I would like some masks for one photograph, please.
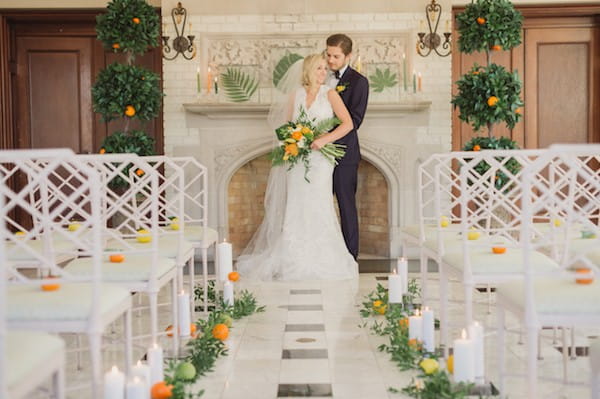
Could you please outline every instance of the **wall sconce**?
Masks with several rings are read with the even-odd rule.
[[[173,38],[172,44],[172,48],[175,52],[174,56],[169,57],[169,53],[171,52],[171,47],[169,44],[169,36],[162,36],[163,46],[163,58],[170,60],[174,60],[180,53],[185,59],[190,60],[194,58],[196,54],[196,49],[193,43],[195,36],[191,35],[184,36],[187,17],[187,12],[185,8],[183,8],[181,2],[177,2],[177,7],[172,9],[171,14],[175,31],[176,37]],[[181,25],[181,32],[178,30]],[[189,52],[189,56],[185,54]],[[190,24],[190,31],[191,29],[191,22]]]
[[[444,57],[448,56],[451,52],[450,40],[451,32],[444,32],[443,34],[445,38],[443,44],[441,37],[437,32],[441,15],[441,5],[436,3],[436,0],[431,0],[431,3],[426,6],[426,15],[429,31],[429,33],[422,32],[418,32],[418,42],[416,48],[418,54],[424,57],[429,55],[432,50],[440,56]],[[449,30],[448,21],[446,24],[446,30]],[[441,52],[437,50],[441,44]],[[423,30],[421,25],[420,30]]]

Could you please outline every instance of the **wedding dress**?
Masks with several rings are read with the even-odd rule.
[[[273,167],[269,179],[268,185],[278,185],[274,187],[268,187],[265,199],[265,218],[246,249],[238,258],[237,268],[241,275],[249,279],[270,280],[303,280],[348,279],[358,277],[358,265],[346,248],[333,203],[333,165],[318,151],[312,151],[310,155],[310,168],[306,176],[309,182],[305,178],[305,168],[303,163],[299,162],[290,170],[285,166]],[[307,108],[305,88],[300,88],[295,92],[293,120],[297,119],[302,109],[316,122],[334,117],[333,110],[327,96],[329,87],[322,85],[313,103]],[[282,190],[288,194],[283,196],[280,204],[268,197],[280,195]]]

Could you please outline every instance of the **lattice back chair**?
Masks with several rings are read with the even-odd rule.
[[[23,173],[26,177],[27,184],[19,188],[4,185],[0,186],[1,194],[6,200],[3,223],[12,230],[22,230],[22,223],[15,215],[35,221],[29,230],[19,235],[11,234],[6,235],[6,251],[8,259],[16,259],[22,252],[35,259],[43,273],[44,279],[20,269],[17,263],[7,261],[8,285],[8,299],[7,320],[9,328],[64,333],[87,334],[90,346],[92,394],[94,398],[100,398],[102,391],[102,371],[101,336],[110,324],[123,315],[124,323],[126,361],[131,363],[130,318],[131,301],[129,292],[113,285],[103,284],[100,271],[101,255],[101,229],[100,178],[96,171],[79,161],[71,151],[32,150],[28,151],[0,151],[0,172],[5,182]],[[68,272],[56,263],[56,250],[52,244],[58,240],[67,242],[72,257],[81,256],[89,258],[93,269],[89,276],[78,276]],[[80,219],[80,229],[71,232],[64,224],[75,213]],[[39,195],[42,199],[41,206],[29,200]],[[63,181],[68,181],[71,189],[64,188]],[[50,275],[55,276],[52,280],[45,278]]]
[[[96,170],[101,175],[102,221],[106,243],[102,265],[102,275],[106,281],[124,288],[133,293],[144,293],[148,295],[150,314],[150,334],[138,330],[134,338],[138,340],[150,339],[150,344],[157,343],[159,338],[158,325],[158,293],[166,284],[171,283],[171,312],[173,331],[178,331],[177,308],[177,269],[174,257],[163,256],[160,252],[165,230],[160,228],[159,183],[159,172],[148,162],[134,154],[96,154],[94,155],[79,155],[78,159]],[[84,259],[76,259],[68,264],[65,269],[75,274],[86,275],[90,273],[90,263]],[[176,353],[179,346],[179,334],[173,334],[173,348]],[[112,255],[122,258],[111,260]],[[177,246],[172,250],[177,254]],[[113,228],[105,228],[111,224]]]
[[[522,280],[516,283],[500,285],[497,289],[499,326],[498,358],[500,363],[500,389],[504,388],[505,367],[504,362],[504,314],[506,310],[516,315],[527,328],[527,398],[538,398],[537,382],[538,378],[538,334],[542,326],[559,327],[600,327],[600,290],[597,282],[590,276],[569,272],[570,268],[587,268],[596,275],[600,269],[600,229],[598,223],[600,204],[600,145],[581,146],[554,146],[534,162],[524,167],[522,174],[522,204],[521,225],[522,263],[524,267],[521,272]],[[542,251],[559,255],[559,267],[548,273],[538,267],[536,257]],[[541,214],[552,218],[561,217],[562,223],[551,223],[552,229],[540,229],[537,223]],[[566,342],[563,342],[563,382],[567,381],[567,359]]]
[[[192,157],[172,157],[171,160],[181,167],[184,171],[184,217],[185,223],[184,236],[195,248],[200,250],[202,259],[203,289],[203,312],[208,312],[208,249],[216,244],[218,237],[217,231],[208,227],[208,173],[207,168]]]

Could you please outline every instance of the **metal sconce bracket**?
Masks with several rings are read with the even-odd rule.
[[[416,48],[418,54],[424,57],[428,56],[433,51],[440,56],[444,57],[448,56],[451,52],[450,37],[452,32],[443,32],[444,38],[443,44],[441,36],[437,32],[441,16],[441,5],[436,3],[436,0],[431,0],[431,3],[426,6],[426,15],[429,33],[422,32],[418,32],[418,40]],[[438,50],[441,44],[441,51]]]
[[[172,49],[169,44],[169,36],[162,36],[163,46],[163,58],[170,60],[174,60],[180,53],[185,59],[190,60],[194,58],[196,54],[196,49],[193,43],[195,36],[193,35],[189,35],[185,36],[184,34],[187,18],[187,10],[183,8],[181,2],[177,2],[177,7],[172,9],[171,14],[176,36],[172,41]],[[169,56],[173,48],[175,52],[173,56]],[[181,24],[181,32],[178,30]],[[191,29],[191,23],[190,25],[190,31]]]

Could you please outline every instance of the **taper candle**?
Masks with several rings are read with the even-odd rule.
[[[416,73],[414,69],[413,71],[413,93],[416,93],[416,87],[417,89],[416,80]]]
[[[200,69],[198,66],[197,71],[197,92],[200,93],[201,91],[201,82]]]
[[[403,81],[404,91],[407,91],[407,71],[406,58],[406,54],[404,53],[402,54],[403,70]]]
[[[419,72],[417,76],[417,88],[420,93],[422,90],[422,76],[420,72]]]
[[[178,297],[178,309],[179,317],[178,315],[179,333],[179,337],[189,337],[190,335],[191,316],[190,313],[190,299],[189,295],[182,290]]]
[[[407,262],[406,258],[400,256],[397,260],[397,269],[398,273],[402,278],[402,285],[403,283],[402,291],[404,295],[408,294],[408,279]]]
[[[218,78],[219,77],[215,76],[214,81],[214,88],[215,94],[218,94]]]
[[[234,306],[234,289],[233,285],[230,281],[226,281],[224,282],[223,293],[223,297],[224,303],[228,306]]]
[[[138,377],[143,385],[145,386],[146,393],[145,398],[149,394],[151,387],[151,371],[148,365],[142,363],[138,360],[137,364],[131,368],[131,373],[133,377]]]
[[[211,67],[209,66],[207,70],[207,80],[206,84],[207,88],[207,93],[210,94],[212,86],[212,78]]]
[[[232,270],[233,263],[232,258],[232,244],[224,240],[222,243],[217,244],[217,249],[218,257],[217,255],[218,263],[219,277],[220,281],[228,281],[228,275]]]

